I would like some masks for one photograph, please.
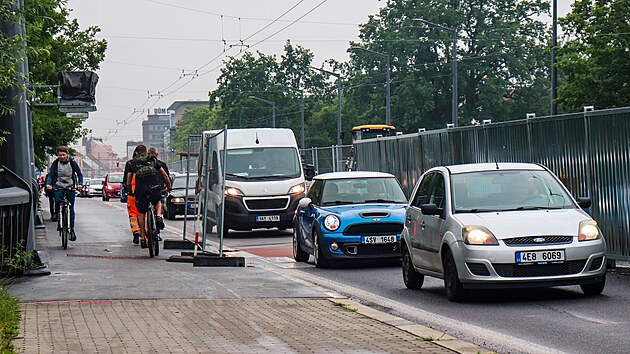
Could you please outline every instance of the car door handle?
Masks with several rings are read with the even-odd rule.
[[[421,225],[420,223],[421,229],[423,229],[424,230],[426,226],[426,225],[425,221],[422,221]]]

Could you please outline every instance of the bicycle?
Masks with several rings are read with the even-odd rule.
[[[159,255],[159,241],[158,237],[159,231],[156,224],[156,215],[155,206],[153,203],[149,203],[149,209],[146,215],[146,236],[148,240],[147,245],[149,250],[149,254],[150,258],[152,258]]]
[[[60,212],[58,218],[58,227],[59,235],[62,240],[62,246],[64,250],[67,249],[69,234],[70,236],[70,204],[65,193],[62,193],[60,200]]]

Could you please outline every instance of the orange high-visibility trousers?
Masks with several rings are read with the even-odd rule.
[[[139,232],[139,227],[138,220],[139,212],[136,206],[136,200],[135,196],[130,195],[128,190],[127,207],[128,213],[130,226],[132,233]],[[131,182],[132,190],[135,190],[135,175],[133,173]]]

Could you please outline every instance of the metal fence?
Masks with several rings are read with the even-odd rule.
[[[18,270],[16,269],[5,269],[5,264],[21,251],[27,251],[31,211],[33,204],[33,199],[31,193],[30,186],[18,176],[1,165],[0,170],[0,238],[2,242],[0,245],[0,272],[4,271],[9,272]]]
[[[452,128],[391,137],[359,141],[354,145],[357,170],[365,170],[389,172],[398,177],[405,191],[409,195],[420,175],[432,166],[481,162],[532,162],[544,165],[554,172],[576,197],[589,196],[592,200],[591,214],[599,223],[607,242],[609,255],[613,259],[630,260],[630,107],[624,108],[536,118],[475,126]]]
[[[352,145],[335,145],[328,147],[315,147],[307,149],[301,149],[300,152],[304,163],[315,165],[315,169],[318,174],[332,172],[347,171],[347,164],[350,158],[352,151]]]

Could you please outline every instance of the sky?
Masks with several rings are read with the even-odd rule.
[[[76,18],[82,29],[96,25],[102,30],[97,37],[109,41],[105,57],[98,72],[99,80],[96,90],[97,111],[92,113],[82,126],[92,130],[91,136],[105,139],[122,158],[125,154],[126,140],[142,140],[141,121],[156,108],[166,108],[178,100],[208,100],[208,92],[217,88],[216,80],[225,60],[246,50],[280,56],[287,40],[311,50],[314,55],[314,65],[319,66],[327,59],[348,60],[348,42],[358,39],[359,25],[366,22],[369,15],[376,14],[387,2],[375,0],[233,0],[226,1],[186,0],[68,0],[68,8],[72,9],[71,18]],[[570,10],[570,0],[558,0],[560,18]]]

